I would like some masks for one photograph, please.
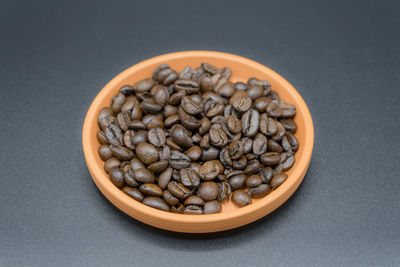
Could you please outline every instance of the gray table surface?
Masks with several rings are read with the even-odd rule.
[[[140,266],[151,265],[192,266],[237,265],[260,266],[400,266],[400,140],[400,87],[400,1],[249,1],[241,2],[219,1],[121,1],[4,1],[0,1],[0,149],[0,266]],[[250,225],[226,232],[199,235],[174,233],[156,229],[136,221],[118,210],[101,195],[89,176],[81,146],[81,130],[86,111],[98,91],[114,76],[126,68],[147,58],[168,52],[197,49],[223,51],[241,55],[263,63],[287,78],[302,95],[309,106],[315,125],[315,146],[310,168],[303,183],[291,199],[273,213]]]

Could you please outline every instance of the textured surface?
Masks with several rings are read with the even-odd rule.
[[[126,1],[119,4],[75,1],[54,2],[0,1],[0,124],[0,266],[137,265],[232,265],[236,264],[285,266],[314,265],[390,266],[400,264],[399,132],[400,128],[400,66],[399,3],[395,1],[333,1],[323,4],[318,1],[294,1],[246,2],[246,6],[224,1],[186,3],[183,7],[174,2]],[[293,197],[274,213],[248,226],[222,233],[202,235],[185,235],[158,230],[135,221],[112,206],[99,192],[90,178],[85,164],[81,147],[81,129],[86,110],[97,92],[117,73],[143,59],[168,52],[194,49],[220,50],[245,56],[265,64],[287,78],[302,95],[309,106],[315,125],[315,148],[309,171],[303,183]]]

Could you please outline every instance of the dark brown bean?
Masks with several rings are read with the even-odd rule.
[[[180,177],[183,185],[189,188],[194,188],[199,186],[200,182],[200,178],[197,172],[191,169],[186,168],[180,170]]]
[[[222,201],[229,198],[231,194],[231,188],[230,184],[226,181],[225,181],[218,184],[218,195],[217,199],[218,201]]]
[[[118,167],[120,164],[120,160],[116,159],[118,158],[113,157],[107,160],[106,161],[104,165],[104,171],[105,169],[106,173],[109,173],[109,170],[115,167]]]
[[[222,208],[220,203],[219,202],[214,200],[215,201],[210,201],[205,203],[203,213],[206,214],[211,214],[218,213],[220,212]]]
[[[193,144],[193,142],[191,138],[191,132],[184,127],[178,124],[172,127],[170,132],[171,138],[172,138],[174,142],[181,146],[186,147],[191,147]]]
[[[278,188],[288,177],[289,176],[285,173],[280,173],[276,175],[272,178],[271,183],[271,187],[274,189]]]
[[[237,160],[232,162],[232,167],[235,169],[241,170],[245,168],[247,165],[247,160],[245,156],[242,156],[241,158]]]
[[[248,137],[252,137],[256,135],[258,131],[259,128],[260,118],[258,111],[254,109],[251,109],[243,114],[241,121],[242,123],[242,131],[244,135]]]
[[[168,166],[168,160],[160,160],[160,161],[153,163],[148,166],[148,168],[150,171],[158,173],[164,171]]]
[[[166,190],[163,193],[163,197],[166,202],[170,205],[175,205],[179,203],[179,199],[172,195],[170,191]]]
[[[174,170],[170,167],[169,167],[160,174],[158,178],[158,185],[161,189],[165,189],[170,181],[172,176],[172,171]]]
[[[159,197],[147,197],[143,199],[142,203],[148,206],[161,210],[165,211],[169,211],[170,209],[169,205],[162,199]]]
[[[186,205],[189,205],[204,206],[204,200],[201,198],[197,196],[193,195],[185,199],[184,204],[184,205],[188,206]]]
[[[101,145],[98,150],[98,153],[100,157],[103,161],[105,161],[109,159],[113,156],[109,146],[107,145]]]
[[[181,183],[179,183],[175,181],[171,181],[168,185],[167,187],[170,192],[176,197],[182,200],[186,198],[191,195],[191,191]]]
[[[146,195],[153,196],[162,196],[163,192],[161,188],[154,184],[150,183],[144,183],[146,184],[142,184],[139,188],[141,192],[142,192]]]
[[[281,160],[281,156],[279,153],[275,152],[268,152],[260,156],[260,160],[263,165],[269,166],[273,166],[279,164]]]
[[[248,96],[246,91],[237,91],[230,97],[229,104],[232,105],[237,111],[241,112],[245,112],[249,110],[251,108],[252,102],[251,98],[249,97]]]
[[[166,137],[165,132],[163,129],[159,128],[152,128],[148,133],[148,141],[153,145],[157,147],[160,147],[164,145],[166,141]]]
[[[218,195],[218,185],[214,182],[206,181],[201,184],[198,190],[198,196],[202,198],[203,200],[207,201],[211,201],[216,199]]]
[[[223,172],[223,167],[221,171],[221,168],[216,160],[209,160],[211,161],[206,161],[201,167],[199,171],[200,178],[207,181],[215,179],[217,176]]]
[[[269,194],[272,190],[272,189],[269,185],[265,184],[261,184],[258,186],[253,188],[249,188],[248,192],[252,198],[260,198],[264,197]]]
[[[255,137],[253,141],[253,146],[252,150],[254,154],[259,155],[260,155],[266,152],[267,148],[267,139],[263,134],[259,133],[255,136]]]
[[[146,168],[142,168],[140,169],[134,170],[134,176],[135,180],[140,182],[143,183],[154,183],[155,181],[155,177],[153,173],[147,169]]]
[[[242,173],[243,174],[240,174],[233,176],[229,179],[229,184],[232,190],[235,190],[240,189],[244,187],[246,182],[246,175]]]
[[[139,189],[128,186],[124,186],[122,189],[123,192],[137,201],[142,202],[144,198],[144,196],[142,192]]]
[[[139,144],[136,149],[136,154],[139,159],[144,163],[148,165],[153,164],[151,163],[157,162],[159,158],[159,154],[157,148],[151,144],[147,143],[141,143],[143,144]]]
[[[171,155],[169,161],[169,165],[173,168],[179,170],[185,168],[187,168],[190,164],[191,161],[189,157],[188,157],[184,154],[176,150],[171,151]]]
[[[230,132],[231,131],[233,133],[240,133],[242,130],[242,124],[240,120],[238,119],[236,115],[229,115],[228,119],[227,120],[227,126]]]
[[[248,175],[257,173],[259,170],[260,166],[260,162],[257,160],[256,159],[248,161],[246,168],[244,169],[244,173]]]
[[[194,205],[188,205],[190,206],[186,206],[183,211],[184,214],[188,214],[199,215],[203,213],[203,211],[202,207],[201,207]]]
[[[123,146],[118,146],[110,145],[109,147],[113,156],[121,160],[130,160],[133,156],[133,152]]]
[[[261,184],[262,184],[263,181],[260,175],[254,174],[255,175],[251,175],[247,178],[246,182],[246,186],[250,188],[257,187]]]
[[[125,183],[124,180],[124,174],[121,168],[117,167],[114,167],[109,170],[109,176],[112,183],[119,188],[121,188],[123,187]]]
[[[149,79],[145,79],[137,82],[138,83],[135,83],[133,87],[134,89],[137,93],[141,93],[149,91],[154,84],[154,80],[150,78]]]
[[[262,167],[261,169],[260,167],[259,173],[262,179],[263,179],[263,183],[267,183],[266,184],[270,182],[273,176],[273,169],[270,167]]]
[[[273,139],[269,139],[268,142],[268,149],[270,152],[274,152],[281,153],[283,152],[283,148],[282,147],[277,141]]]
[[[197,160],[201,157],[202,153],[202,151],[200,147],[198,146],[193,146],[186,151],[186,156],[190,158],[192,161],[196,161]]]
[[[237,190],[233,192],[232,197],[232,201],[236,206],[241,207],[251,204],[251,199],[249,195],[246,191],[242,190]]]

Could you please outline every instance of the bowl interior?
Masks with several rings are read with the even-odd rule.
[[[110,105],[112,97],[116,94],[123,85],[131,85],[140,80],[146,78],[151,77],[154,68],[163,63],[167,64],[177,71],[182,70],[185,66],[198,67],[203,62],[209,63],[219,68],[227,66],[232,69],[232,75],[230,81],[234,82],[239,81],[247,82],[249,77],[256,77],[260,79],[266,79],[271,83],[272,89],[278,92],[280,98],[295,105],[297,109],[297,113],[294,119],[298,126],[297,131],[295,135],[299,142],[299,149],[295,155],[296,161],[294,165],[287,173],[289,177],[280,187],[262,199],[254,199],[251,205],[241,208],[242,214],[246,214],[246,208],[250,213],[252,206],[266,205],[281,194],[297,181],[294,180],[302,179],[308,166],[311,155],[313,143],[313,130],[311,118],[308,109],[300,95],[297,92],[289,83],[275,72],[256,62],[242,57],[224,53],[203,51],[191,51],[164,55],[144,61],[131,67],[117,76],[105,86],[92,103],[85,121],[83,141],[86,159],[92,176],[96,176],[95,182],[99,186],[98,182],[102,183],[103,186],[111,189],[107,194],[113,194],[116,199],[119,199],[130,208],[136,209],[138,206],[142,211],[163,216],[169,214],[175,218],[180,216],[189,217],[196,217],[196,221],[202,219],[199,217],[218,216],[221,214],[196,216],[197,215],[185,215],[168,213],[150,208],[128,197],[111,183],[103,168],[104,163],[100,158],[97,152],[99,145],[96,137],[96,133],[99,128],[97,122],[97,116],[101,108]],[[229,201],[222,202],[222,214],[231,214],[239,209]]]

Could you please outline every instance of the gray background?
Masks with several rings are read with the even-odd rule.
[[[139,2],[7,1],[0,1],[0,146],[0,266],[35,266],[178,265],[335,266],[339,265],[378,266],[400,265],[399,131],[400,95],[400,8],[399,1],[245,1],[238,3],[223,1]],[[85,114],[93,98],[107,82],[124,69],[147,58],[169,52],[194,49],[225,51],[248,57],[269,66],[288,79],[302,95],[309,106],[315,123],[315,146],[310,168],[303,183],[293,197],[275,212],[250,225],[226,232],[197,235],[179,234],[156,229],[131,219],[113,206],[99,193],[88,173],[81,148],[81,130]]]

